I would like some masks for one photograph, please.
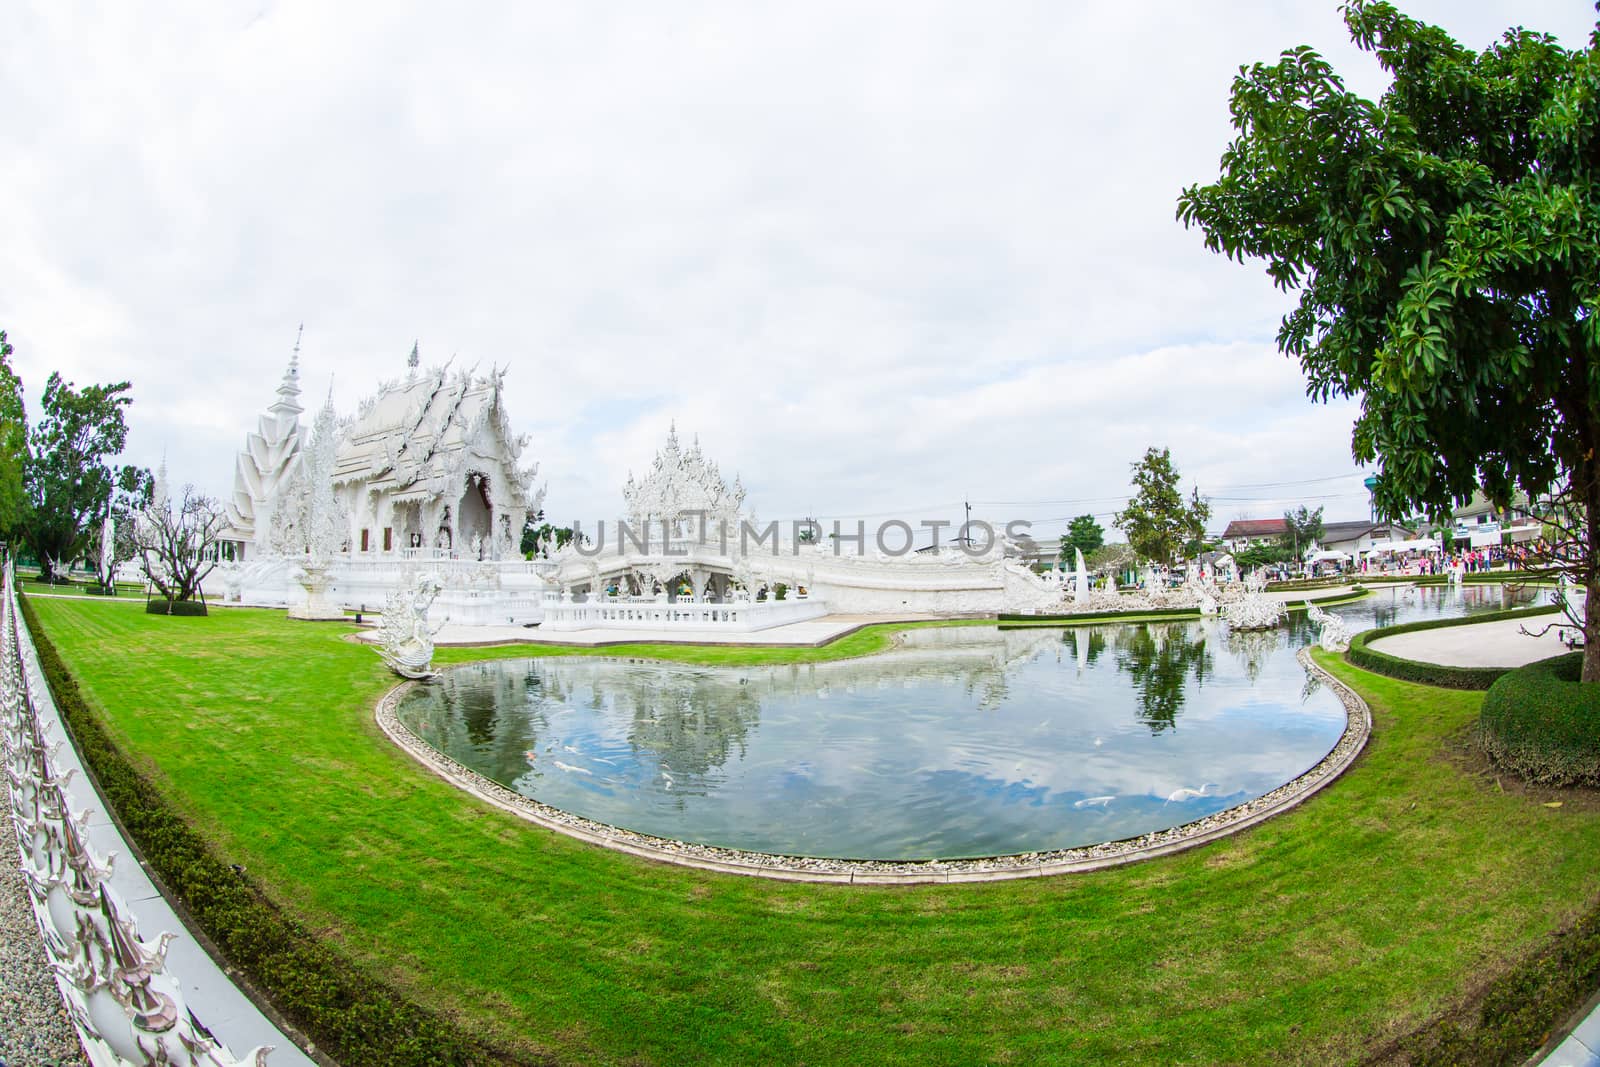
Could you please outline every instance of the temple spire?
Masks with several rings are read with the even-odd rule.
[[[273,413],[281,416],[296,417],[304,411],[297,401],[300,394],[298,361],[303,333],[303,322],[299,328],[291,359],[277,392],[278,400],[268,409]]]
[[[414,344],[407,361],[408,369],[408,379],[414,379],[418,370],[420,363],[419,343],[414,338]]]

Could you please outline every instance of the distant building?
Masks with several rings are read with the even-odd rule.
[[[1474,548],[1500,544],[1505,541],[1520,542],[1535,540],[1540,534],[1542,525],[1532,514],[1527,494],[1515,491],[1507,508],[1498,508],[1479,490],[1466,505],[1456,510],[1452,516],[1452,537],[1459,544],[1464,542]]]
[[[1277,540],[1288,532],[1287,522],[1282,517],[1273,519],[1239,519],[1231,521],[1222,534],[1222,541],[1235,552],[1257,545],[1267,544]]]
[[[1320,546],[1323,550],[1343,552],[1355,556],[1370,548],[1375,543],[1415,538],[1415,531],[1397,524],[1364,520],[1330,522],[1324,523]]]

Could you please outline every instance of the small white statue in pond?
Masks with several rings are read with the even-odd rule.
[[[1258,568],[1245,579],[1245,595],[1222,604],[1221,613],[1231,630],[1239,631],[1262,630],[1277,626],[1286,616],[1286,609],[1282,601],[1265,593],[1266,581],[1265,577]]]
[[[428,613],[432,603],[443,587],[435,575],[424,574],[413,585],[390,594],[379,626],[379,646],[377,650],[387,664],[400,676],[410,679],[423,679],[432,676],[431,661],[434,651],[434,637],[447,619],[434,626],[429,626]]]
[[[1317,605],[1308,601],[1307,606],[1308,619],[1319,628],[1319,643],[1321,648],[1330,652],[1342,652],[1348,649],[1350,637],[1346,620],[1341,616],[1326,612]]]

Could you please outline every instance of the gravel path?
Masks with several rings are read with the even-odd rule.
[[[68,1019],[46,959],[19,863],[8,800],[0,787],[0,1067],[84,1067],[85,1063],[74,1029]]]

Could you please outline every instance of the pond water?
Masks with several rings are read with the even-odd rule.
[[[775,667],[700,667],[616,658],[533,658],[463,666],[417,687],[400,704],[397,715],[416,735],[468,767],[540,802],[598,821],[652,835],[732,848],[834,858],[899,860],[1015,854],[1121,839],[1184,823],[1261,796],[1314,766],[1337,743],[1346,722],[1341,702],[1299,668],[1294,652],[1315,638],[1301,613],[1277,631],[1231,635],[1216,621],[1001,630],[993,625],[910,629],[894,651],[854,661]],[[1430,617],[1456,616],[1503,607],[1500,588],[1379,590],[1363,601],[1333,609],[1358,630]]]

